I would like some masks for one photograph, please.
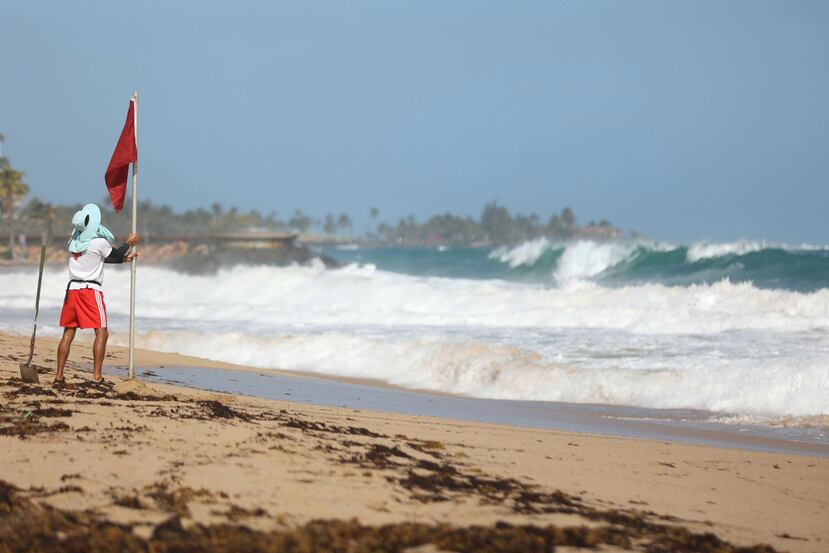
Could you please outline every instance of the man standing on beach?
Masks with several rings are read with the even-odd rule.
[[[54,386],[64,385],[64,368],[77,328],[92,328],[96,331],[93,347],[93,383],[102,383],[102,365],[106,350],[108,335],[106,309],[102,288],[104,264],[131,261],[137,254],[129,249],[139,242],[139,234],[131,233],[124,244],[117,248],[112,247],[115,238],[109,230],[101,224],[101,210],[96,204],[87,204],[72,217],[73,232],[68,244],[70,254],[69,265],[70,280],[67,287],[59,324],[65,329],[57,350],[57,368]]]

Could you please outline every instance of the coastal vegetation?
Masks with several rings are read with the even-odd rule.
[[[543,237],[565,239],[578,237],[615,238],[625,234],[605,219],[580,226],[572,209],[568,206],[545,219],[536,214],[512,213],[504,206],[493,201],[486,204],[478,218],[447,213],[436,214],[421,222],[412,215],[401,218],[395,223],[382,221],[380,209],[373,206],[367,209],[367,224],[358,235],[352,216],[347,213],[328,213],[315,217],[298,208],[283,216],[274,211],[265,212],[255,209],[243,211],[234,206],[228,208],[217,202],[208,207],[176,211],[172,207],[145,200],[139,203],[139,230],[147,241],[158,239],[205,237],[224,232],[242,230],[281,231],[313,236],[318,241],[351,241],[371,245],[423,245],[480,246],[515,244],[526,240]],[[8,158],[0,156],[0,236],[4,237],[7,244],[0,256],[13,259],[15,250],[33,238],[48,244],[53,238],[58,224],[60,235],[66,234],[68,222],[81,205],[64,205],[54,204],[29,195],[30,189],[24,180],[25,173],[14,169]],[[113,212],[108,196],[98,199],[105,220],[116,235],[125,235],[130,227],[130,209],[126,208],[119,213]]]
[[[25,173],[14,169],[8,158],[2,155],[2,147],[5,137],[0,133],[0,212],[8,241],[8,251],[14,254],[14,240],[16,233],[19,206],[29,191],[29,187],[23,180]]]
[[[579,225],[572,209],[566,207],[545,220],[534,214],[513,214],[505,207],[494,202],[487,203],[478,218],[447,213],[437,214],[421,222],[412,215],[399,219],[395,224],[380,221],[379,209],[371,207],[368,211],[371,223],[361,234],[355,234],[355,225],[351,216],[344,213],[314,217],[297,208],[284,220],[275,212],[263,213],[257,210],[243,211],[235,207],[225,208],[216,202],[208,209],[200,208],[177,211],[170,207],[146,200],[139,202],[139,230],[147,239],[203,237],[222,232],[250,229],[289,232],[315,236],[321,240],[362,242],[368,244],[479,246],[515,244],[527,240],[543,237],[562,239],[581,237],[604,238],[619,238],[625,233],[606,220]],[[8,237],[10,230],[49,242],[55,231],[55,224],[63,226],[82,205],[56,205],[34,198],[16,209],[10,200],[3,203],[3,218],[0,234]],[[113,212],[108,198],[101,198],[98,202],[102,209],[104,219],[117,235],[125,234],[130,226],[130,214],[128,208],[119,213]]]

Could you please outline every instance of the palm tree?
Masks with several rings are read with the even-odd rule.
[[[22,199],[29,191],[29,187],[23,180],[25,173],[13,169],[7,157],[0,157],[0,210],[6,223],[8,230],[9,249],[12,259],[16,258],[14,248],[16,213],[18,205]]]
[[[370,216],[376,226],[376,221],[379,215],[379,209],[375,207],[371,207],[369,211]],[[372,231],[368,230],[367,230],[367,236]]]
[[[268,228],[272,229],[278,229],[283,227],[282,222],[278,219],[278,215],[276,211],[272,209],[267,216],[266,221]]]
[[[339,215],[337,222],[337,227],[345,229],[346,228],[351,228],[352,226],[352,222],[350,218],[345,212]],[[353,238],[353,227],[350,232]]]
[[[312,221],[311,217],[303,213],[302,209],[295,209],[293,215],[288,223],[291,227],[297,230],[301,233],[305,233],[311,225]]]
[[[323,228],[324,232],[329,235],[333,235],[335,232],[337,227],[332,214],[326,214],[324,219],[324,223]]]
[[[2,147],[4,143],[5,139],[5,137],[1,132],[0,135],[0,157],[3,157],[2,152]]]
[[[52,226],[56,217],[56,211],[52,203],[44,202],[34,197],[25,208],[26,216],[30,219],[36,221],[40,221],[43,225],[41,236],[41,245],[46,246],[50,242],[52,234]]]
[[[211,220],[211,224],[214,228],[218,228],[220,225],[221,219],[223,215],[223,208],[221,204],[215,201],[211,206],[211,212],[212,216]]]
[[[562,210],[560,218],[563,224],[568,228],[572,228],[576,224],[576,220],[573,211],[568,207],[566,207]]]

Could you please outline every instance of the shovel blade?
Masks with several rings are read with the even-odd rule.
[[[29,383],[39,383],[39,380],[37,368],[35,365],[20,363],[19,365],[21,378],[24,382]]]

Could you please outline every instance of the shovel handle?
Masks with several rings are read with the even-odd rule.
[[[40,254],[38,282],[36,296],[35,314],[34,319],[36,323],[36,321],[38,316],[39,308],[40,292],[41,294],[42,277],[44,269],[45,261],[46,245],[41,246]]]
[[[36,296],[36,301],[33,327],[33,331],[30,344],[30,350],[26,365],[27,367],[31,363],[33,356],[36,333],[37,321],[39,310],[39,303],[41,290],[43,270],[44,270],[46,246],[41,246],[40,257],[38,282]]]

